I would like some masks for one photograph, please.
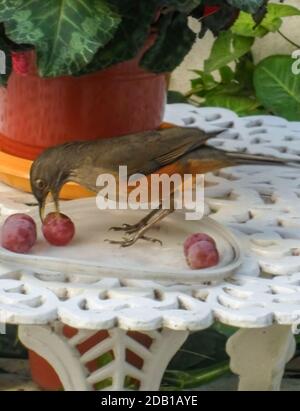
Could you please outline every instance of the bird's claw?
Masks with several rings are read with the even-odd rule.
[[[123,239],[121,240],[112,240],[106,239],[103,241],[108,242],[111,244],[119,245],[123,248],[128,247],[136,243],[137,240],[141,239],[154,243],[159,243],[162,247],[162,242],[161,240],[145,236],[133,236],[130,238],[123,237]]]
[[[140,237],[140,238],[146,241],[153,242],[151,243],[156,243],[162,246],[163,245],[162,241],[158,239],[145,236],[144,236]]]
[[[124,246],[126,245],[122,245],[129,242],[129,240],[124,237],[123,238],[122,240],[113,240],[105,239],[104,241],[109,243],[110,244],[119,245],[123,247]]]
[[[114,226],[109,228],[109,231],[126,231],[126,229],[130,227],[128,224],[122,224],[122,226]]]
[[[134,244],[137,240],[133,239],[135,238],[130,239],[123,237],[123,239],[121,240],[110,240],[108,239],[104,240],[104,241],[114,245],[120,245],[120,247],[125,248],[123,247],[128,247]]]
[[[122,226],[111,227],[110,226],[109,231],[123,231],[128,234],[131,234],[135,232],[140,228],[141,228],[139,224],[130,225],[125,223],[126,224],[122,224]]]

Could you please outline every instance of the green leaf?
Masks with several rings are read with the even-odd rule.
[[[168,104],[183,103],[187,103],[187,98],[181,93],[177,91],[170,90],[168,91],[167,100]]]
[[[231,82],[234,78],[234,73],[232,69],[228,66],[223,66],[225,67],[221,67],[220,70],[219,70],[222,82],[223,83],[227,84]]]
[[[238,83],[234,81],[231,82],[227,84],[225,84],[219,83],[213,90],[207,92],[206,94],[206,98],[211,97],[209,96],[224,95],[228,95],[232,96],[236,95],[239,96],[243,95],[243,91],[242,86]]]
[[[276,32],[281,26],[283,22],[282,18],[291,16],[295,16],[300,15],[300,10],[295,7],[289,5],[281,4],[270,3],[267,9],[267,13],[265,17],[259,25],[256,25],[251,15],[244,12],[240,13],[239,17],[231,29],[232,32],[239,35],[251,37],[262,37],[271,32]]]
[[[292,67],[295,61],[289,56],[279,56],[272,56],[265,59],[258,64],[254,74],[254,84],[257,96],[264,106],[275,114],[283,117],[291,121],[295,120],[300,121],[300,75],[293,74]]]
[[[205,330],[192,333],[168,365],[168,370],[188,371],[198,368],[202,368],[213,365],[221,361],[226,361],[228,357],[225,350],[225,346],[227,338],[223,335],[220,334],[211,328]]]
[[[212,326],[211,328],[215,331],[224,336],[227,338],[229,338],[239,330],[239,328],[227,325],[216,321]]]
[[[249,37],[258,37],[260,38],[268,34],[268,30],[261,25],[257,26],[252,17],[252,16],[244,12],[241,12],[238,19],[236,21],[232,27],[231,30],[233,34]]]
[[[88,2],[80,0],[54,0],[50,1],[30,0],[25,0],[13,2],[9,0],[2,0],[0,8],[0,21],[4,21],[7,36],[16,43],[25,43],[35,46],[37,51],[39,72],[43,76],[49,76],[70,75],[76,73],[90,62],[97,51],[111,40],[120,22],[120,17],[108,4],[105,0],[89,0]]]
[[[203,72],[202,79],[205,91],[206,90],[210,90],[216,87],[217,83],[214,78],[210,73]]]
[[[282,23],[283,23],[282,18],[286,17],[295,16],[299,16],[300,14],[300,10],[290,5],[284,4],[280,4],[270,3],[268,6],[268,11],[266,16],[263,20],[261,24],[264,28],[268,30],[268,31],[275,32],[281,27]]]
[[[253,57],[251,53],[248,53],[238,60],[236,65],[235,74],[235,80],[245,89],[243,90],[249,91],[253,96],[254,92],[253,79],[255,67],[256,67],[253,61]]]
[[[206,90],[210,90],[214,88],[214,87],[218,85],[218,83],[215,79],[213,75],[209,73],[207,73],[201,70],[193,70],[194,73],[198,75],[198,77],[191,80],[192,87],[196,87],[200,85],[202,85],[203,89]]]
[[[210,56],[205,62],[204,67],[206,72],[211,72],[225,66],[229,63],[239,58],[248,52],[251,48],[254,42],[253,38],[236,35],[228,31],[229,32],[223,32],[216,40],[212,48]]]
[[[192,370],[187,372],[175,370],[167,370],[164,376],[161,387],[161,391],[168,391],[185,390],[199,387],[202,385],[210,383],[227,374],[231,375],[230,374],[230,367],[228,359],[227,361],[217,363],[209,367],[205,367],[198,369]]]
[[[141,66],[148,70],[157,73],[173,71],[180,63],[192,47],[196,39],[196,34],[187,26],[187,16],[179,13],[170,14],[165,15],[163,19],[161,19],[159,33],[158,37],[154,45],[146,52],[141,61]],[[180,41],[178,41],[178,33],[180,33]]]
[[[163,2],[165,7],[171,7],[181,12],[185,13],[189,13],[198,6],[202,3],[202,0],[164,0]]]
[[[85,74],[107,68],[117,63],[125,61],[134,58],[144,45],[149,35],[151,25],[157,12],[157,8],[158,0],[147,0],[147,2],[142,2],[139,0],[110,0],[110,3],[115,7],[122,19],[121,23],[118,28],[113,38],[104,48],[100,48],[89,65],[76,74]]]
[[[254,14],[258,12],[260,8],[264,6],[265,2],[265,0],[227,0],[229,4],[235,7],[248,13]]]
[[[191,79],[190,83],[191,81],[191,86],[193,89],[196,88],[204,89],[203,81],[202,76],[201,74],[199,77],[192,79]]]
[[[12,70],[12,61],[11,57],[10,48],[5,38],[3,38],[5,37],[0,35],[0,86],[6,86],[10,75]]]
[[[223,95],[219,94],[221,95],[207,96],[205,104],[206,106],[215,107],[220,107],[227,108],[235,112],[239,115],[249,115],[258,108],[260,104],[257,100],[250,98],[246,97],[242,97],[230,95]]]

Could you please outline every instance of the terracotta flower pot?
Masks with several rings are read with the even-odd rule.
[[[33,381],[45,390],[62,390],[62,384],[58,376],[50,364],[43,358],[29,349],[29,359],[31,374]],[[108,332],[104,330],[98,332],[90,338],[77,346],[77,348],[81,355],[108,337]],[[151,338],[144,334],[136,332],[128,332],[128,335],[146,347],[149,348],[152,342]],[[127,349],[126,354],[126,358],[127,362],[133,365],[137,368],[142,368],[144,362],[138,356]],[[66,325],[63,330],[64,335],[68,338],[73,337],[77,332],[77,330]],[[94,360],[85,365],[91,373],[99,368],[98,360]]]
[[[158,75],[142,70],[139,66],[140,55],[134,59],[114,66],[106,70],[79,77],[63,77],[47,79],[38,76],[36,67],[34,51],[27,51],[26,56],[28,63],[28,75],[22,75],[12,72],[7,88],[0,88],[0,150],[10,154],[29,159],[33,159],[47,147],[75,140],[92,140],[113,137],[156,128],[160,125],[164,110],[166,87],[165,75]],[[145,48],[149,47],[154,39],[150,38]]]

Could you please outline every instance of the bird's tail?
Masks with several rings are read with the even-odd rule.
[[[240,152],[236,152],[223,150],[213,146],[214,145],[207,145],[207,147],[220,152],[222,156],[225,154],[227,158],[233,161],[238,164],[258,164],[265,165],[263,164],[286,165],[296,167],[300,167],[300,156],[299,160],[295,159],[282,158],[273,156],[263,155],[264,154],[258,155]],[[219,135],[228,130],[228,128],[224,129],[221,129],[207,133],[207,142],[212,139],[219,136]]]
[[[256,155],[247,153],[234,152],[228,151],[224,151],[222,150],[224,154],[229,158],[227,159],[232,159],[235,163],[240,164],[258,164],[265,165],[263,164],[285,165],[295,167],[300,167],[300,160],[289,159],[285,158],[281,158],[273,156],[260,155]]]
[[[278,165],[296,167],[300,167],[300,161],[280,158],[274,156],[256,155],[245,153],[227,151],[207,145],[205,145],[187,155],[180,161],[188,166],[186,166],[188,173],[197,174],[202,174],[219,170],[220,169],[244,164],[255,165]]]

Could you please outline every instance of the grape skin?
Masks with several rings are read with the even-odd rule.
[[[45,238],[51,245],[60,246],[64,246],[70,243],[74,236],[75,232],[75,228],[74,224],[69,217],[61,213],[49,213],[45,219],[42,226],[42,231]]]
[[[6,249],[13,252],[20,253],[28,253],[35,243],[37,238],[36,224],[33,219],[29,216],[25,214],[18,213],[8,217],[4,223],[2,229],[2,246]]]
[[[202,233],[196,233],[189,235],[186,239],[184,243],[184,254],[187,258],[189,248],[194,244],[197,242],[202,241],[206,241],[211,242],[216,248],[216,243],[214,239],[210,236],[208,234]]]
[[[188,251],[187,260],[189,266],[193,269],[200,269],[209,268],[215,266],[219,263],[219,254],[215,246],[211,242],[202,240],[204,241],[199,241],[191,245]]]

